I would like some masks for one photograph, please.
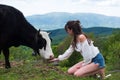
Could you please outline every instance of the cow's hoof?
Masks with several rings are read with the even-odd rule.
[[[11,66],[5,66],[6,70],[7,69],[11,68]]]

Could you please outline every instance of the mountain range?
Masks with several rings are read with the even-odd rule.
[[[53,30],[63,28],[67,21],[72,20],[80,20],[81,24],[83,28],[98,27],[103,27],[116,28],[120,28],[120,17],[110,16],[103,15],[99,14],[89,13],[74,13],[58,12],[54,12],[45,14],[42,15],[38,15],[26,16],[26,18],[35,28],[39,29],[39,28],[43,30]]]

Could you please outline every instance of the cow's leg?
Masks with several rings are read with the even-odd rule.
[[[5,68],[11,68],[9,60],[9,49],[3,49],[3,53],[5,57]]]
[[[1,53],[1,48],[0,50],[0,55]]]

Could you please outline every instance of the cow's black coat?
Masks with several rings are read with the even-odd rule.
[[[0,54],[2,50],[5,57],[5,66],[6,68],[10,68],[11,67],[9,61],[9,48],[12,46],[17,46],[22,45],[27,46],[31,48],[35,51],[38,52],[38,50],[46,46],[46,40],[43,38],[42,37],[39,32],[40,31],[38,31],[27,21],[22,13],[18,10],[13,7],[5,5],[0,5]]]

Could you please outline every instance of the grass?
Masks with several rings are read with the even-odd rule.
[[[80,78],[81,77],[76,77],[72,75],[68,75],[67,72],[68,67],[67,69],[67,67],[55,66],[52,64],[46,63],[41,60],[39,56],[35,57],[31,56],[31,54],[32,50],[27,49],[29,48],[24,47],[14,48],[14,46],[11,50],[10,59],[11,67],[13,67],[9,69],[5,69],[4,66],[4,57],[2,53],[0,56],[0,80],[100,80],[95,78],[90,77]],[[110,70],[112,69],[108,69],[109,68],[111,67],[107,64],[107,70],[106,73],[108,74],[110,73],[113,75],[105,80],[119,80],[120,78],[120,73],[118,70],[117,72],[111,71],[107,71]],[[115,66],[111,66],[113,71],[114,70],[113,67],[115,68],[116,64]],[[114,64],[109,64],[112,65]],[[63,61],[62,63],[64,63]],[[119,64],[118,65],[119,67]]]
[[[15,62],[17,61],[11,61],[12,68],[8,69],[5,69],[4,67],[4,62],[2,60],[1,63],[2,65],[0,65],[0,80],[100,80],[95,78],[89,77],[83,78],[72,76],[74,75],[69,75],[66,73],[67,68],[65,68],[58,66],[54,66],[51,64],[45,63],[40,60],[23,60],[25,61],[21,61]],[[120,72],[111,72],[112,76],[105,80],[119,80],[120,78]]]

